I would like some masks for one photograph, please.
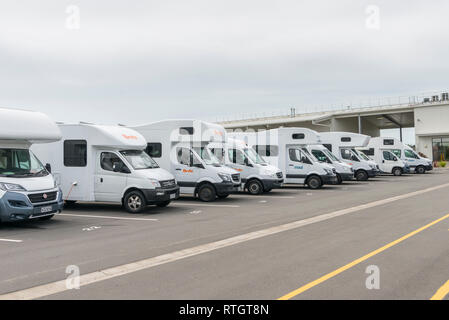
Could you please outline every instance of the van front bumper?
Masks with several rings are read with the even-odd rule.
[[[226,182],[223,182],[219,183],[214,183],[215,189],[216,187],[217,195],[223,196],[221,195],[226,195],[239,191],[240,187],[241,187],[241,183]]]
[[[380,172],[380,169],[379,171],[374,169],[370,170],[367,170],[367,173],[370,178],[376,177]]]
[[[32,203],[28,197],[28,193],[15,192],[7,191],[0,200],[0,222],[14,222],[40,218],[56,214],[62,212],[63,204],[62,194],[61,190],[52,190],[47,193],[58,191],[57,192],[56,200],[45,202]],[[36,192],[29,192],[32,194]]]
[[[269,190],[279,188],[281,188],[284,181],[283,179],[263,179],[261,180],[264,188],[264,190]]]
[[[425,166],[425,169],[428,171],[432,171],[433,169],[433,165],[427,165],[429,166]]]
[[[344,181],[352,181],[354,178],[354,173],[352,172],[348,173],[338,173],[340,176],[343,182]]]
[[[144,194],[146,201],[147,204],[153,204],[155,203],[168,201],[175,200],[179,198],[179,186],[174,186],[176,187],[164,189],[166,188],[146,189],[141,190]]]
[[[336,175],[322,175],[321,177],[323,184],[328,184],[333,185],[338,183],[338,179]]]

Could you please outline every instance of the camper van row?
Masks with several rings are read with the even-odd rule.
[[[22,221],[31,219],[48,220],[62,211],[65,206],[81,202],[103,202],[120,204],[129,213],[140,213],[149,205],[165,207],[180,197],[193,197],[201,201],[208,202],[226,198],[234,193],[245,192],[256,196],[284,186],[293,186],[317,189],[329,184],[342,184],[348,181],[366,181],[381,174],[400,175],[410,172],[420,174],[432,170],[432,161],[419,155],[414,150],[397,139],[381,137],[372,138],[366,135],[344,132],[329,132],[321,133],[305,128],[283,128],[254,132],[226,132],[222,126],[198,120],[167,120],[131,127],[119,125],[104,125],[80,122],[75,124],[56,123],[43,113],[8,109],[0,109],[0,222]]]

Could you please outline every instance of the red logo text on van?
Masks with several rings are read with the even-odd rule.
[[[126,139],[131,140],[129,139],[136,140],[138,139],[137,136],[122,134],[122,136]]]

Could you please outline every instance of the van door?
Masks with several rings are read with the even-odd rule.
[[[174,168],[175,177],[180,188],[180,193],[189,193],[193,194],[198,180],[201,174],[200,170],[206,170],[193,165],[200,163],[196,157],[193,153],[190,148],[182,147],[177,147],[176,150],[177,162],[172,164]]]
[[[397,159],[395,155],[389,151],[382,150],[382,157],[381,170],[386,173],[392,173],[392,170],[393,168],[396,164],[397,163]]]
[[[122,171],[130,170],[115,152],[107,151],[98,151],[96,159],[97,159],[94,189],[95,201],[116,202],[121,202],[122,194],[127,184],[127,174]]]
[[[312,165],[309,160],[301,150],[297,148],[291,147],[287,147],[287,153],[286,157],[287,161],[286,166],[286,183],[299,183],[301,184],[305,182],[307,175],[311,170]]]

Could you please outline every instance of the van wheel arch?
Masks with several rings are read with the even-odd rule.
[[[398,176],[402,175],[403,173],[403,172],[402,168],[398,167],[394,167],[392,171],[393,175]]]
[[[135,187],[130,187],[132,188],[129,188],[123,193],[121,201],[122,201],[122,204],[124,204],[124,200],[126,196],[129,192],[136,191],[138,191],[142,193],[144,197],[145,201],[147,201],[147,200],[144,193],[140,189]]]
[[[367,171],[363,169],[359,169],[358,171],[357,169],[355,176],[356,176],[356,180],[361,181],[367,181],[369,178],[368,172]]]

